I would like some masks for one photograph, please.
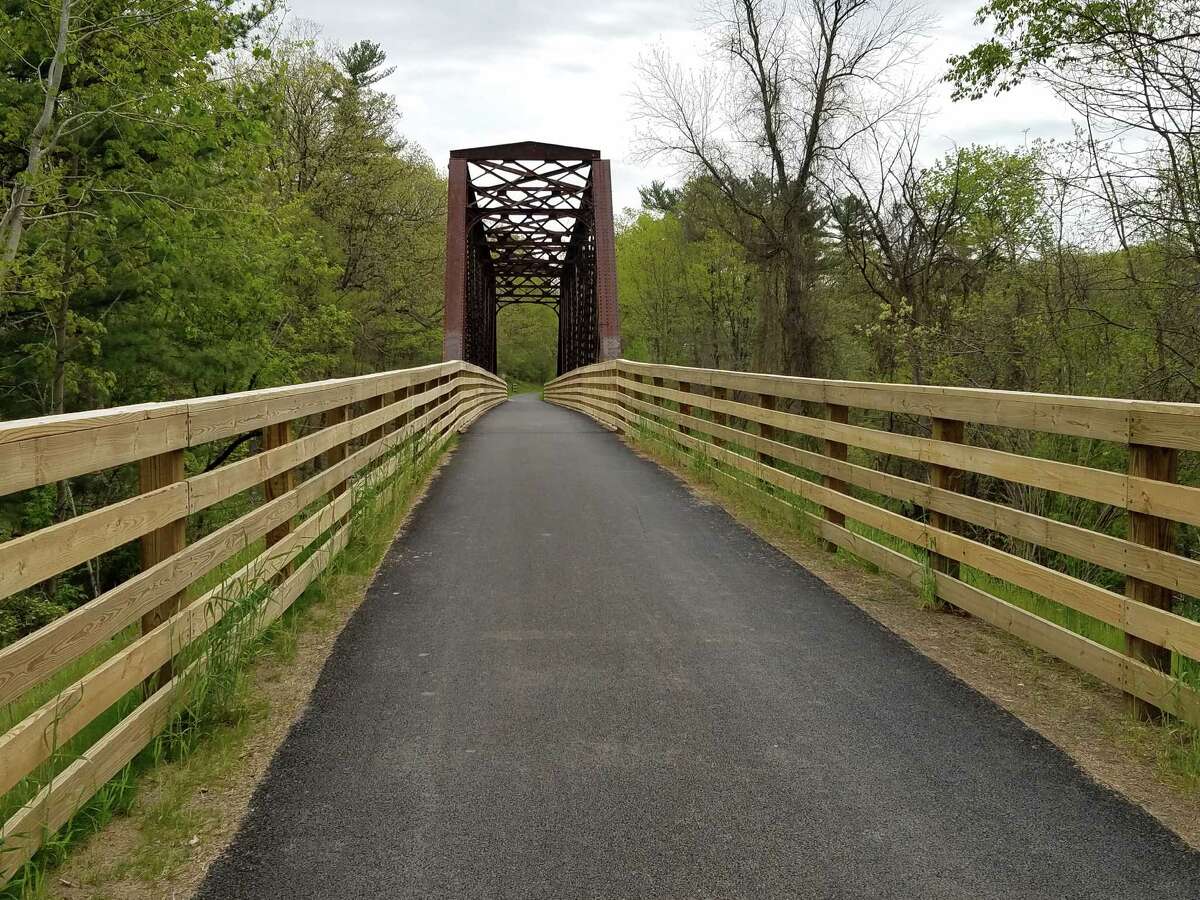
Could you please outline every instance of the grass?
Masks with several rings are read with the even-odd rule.
[[[509,379],[510,391],[510,396],[533,393],[541,393],[543,389],[543,384],[539,382],[527,382]]]
[[[731,468],[726,468],[659,433],[654,427],[643,424],[630,435],[631,442],[660,460],[711,488],[732,511],[763,525],[767,533],[776,530],[800,537],[806,544],[817,545],[820,539],[812,522],[822,513],[817,504]],[[1115,627],[965,565],[961,568],[960,579],[972,586],[1110,648],[1124,651],[1125,634]],[[1157,756],[1162,772],[1190,792],[1200,792],[1200,729],[1175,720],[1145,728],[1131,720],[1125,737]],[[918,606],[932,611],[946,608],[936,593],[931,554],[924,548],[899,539],[887,533],[849,520],[846,525],[851,531],[919,562],[924,575],[914,598]],[[1200,664],[1175,654],[1172,673],[1187,683],[1200,688]],[[838,547],[836,558],[878,574],[878,567]],[[814,474],[776,463],[793,474],[813,478]],[[1180,611],[1199,619],[1200,605]],[[1027,648],[1035,658],[1045,658],[1034,647]],[[729,448],[735,452],[748,453],[744,448]]]
[[[334,627],[350,596],[357,603],[413,501],[444,452],[454,444],[453,436],[379,485],[365,486],[370,479],[357,481],[347,546],[277,620],[262,631],[260,613],[268,588],[260,587],[220,598],[226,614],[178,663],[180,670],[203,655],[205,661],[188,680],[170,726],[72,817],[0,893],[0,900],[40,900],[48,895],[54,874],[74,848],[118,817],[129,815],[148,776],[154,776],[154,795],[137,807],[137,822],[144,841],[96,876],[113,881],[131,877],[152,883],[180,865],[191,855],[189,843],[202,823],[188,800],[221,775],[237,767],[242,750],[266,712],[265,693],[252,690],[254,679],[266,664],[285,665],[295,658],[301,635]],[[130,693],[55,754],[54,758],[5,798],[6,817],[141,701],[141,689]],[[132,640],[138,631],[131,629],[121,639],[90,654],[42,688],[1,711],[0,726],[6,728]],[[220,582],[220,575],[207,579],[204,588]],[[407,444],[396,453],[412,453]]]

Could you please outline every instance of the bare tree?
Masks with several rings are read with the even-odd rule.
[[[946,305],[938,303],[938,289],[945,285],[947,272],[960,261],[950,242],[964,215],[957,168],[946,192],[932,198],[926,188],[924,171],[918,163],[920,118],[915,118],[897,135],[883,130],[872,131],[856,158],[840,160],[835,177],[835,195],[831,203],[844,256],[860,276],[863,285],[879,301],[881,313],[868,336],[879,376],[894,381],[901,344],[907,347],[912,381],[922,384],[927,373],[923,350],[927,334],[939,331],[937,320]]]
[[[928,22],[907,0],[717,0],[706,22],[718,63],[695,73],[685,70],[660,48],[641,61],[642,84],[635,95],[642,153],[647,157],[668,156],[706,184],[723,211],[718,224],[764,268],[763,285],[778,285],[778,293],[765,289],[760,302],[760,365],[807,376],[819,371],[823,328],[814,295],[821,264],[822,223],[826,215],[818,190],[820,176],[855,138],[910,102],[904,79],[916,39]]]

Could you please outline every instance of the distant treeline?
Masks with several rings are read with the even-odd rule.
[[[445,183],[429,159],[400,135],[394,99],[372,87],[387,73],[382,49],[368,40],[340,49],[324,46],[314,25],[281,25],[257,6],[213,0],[66,1],[60,4],[0,3],[0,208],[5,212],[0,231],[0,417],[27,416],[145,400],[208,394],[429,361],[439,357]]]

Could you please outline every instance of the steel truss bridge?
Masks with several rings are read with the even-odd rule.
[[[497,368],[497,314],[513,303],[550,306],[558,315],[557,373],[620,356],[620,348],[610,163],[597,150],[529,141],[455,150],[450,154],[445,294],[444,361],[461,359],[494,372]]]

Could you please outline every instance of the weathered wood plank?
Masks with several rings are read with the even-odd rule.
[[[1134,444],[1130,446],[1128,468],[1130,475],[1171,483],[1175,481],[1178,461],[1176,450]],[[1174,523],[1170,520],[1132,511],[1129,515],[1129,538],[1132,542],[1159,550],[1169,550],[1173,548]],[[1171,673],[1171,650],[1169,645],[1149,638],[1143,633],[1135,631],[1126,634],[1126,653],[1132,658],[1158,671]],[[1132,602],[1170,611],[1173,605],[1173,593],[1160,585],[1133,577],[1127,577],[1125,587],[1126,595]],[[1128,695],[1131,711],[1139,719],[1153,721],[1161,717],[1160,709],[1132,690]]]

